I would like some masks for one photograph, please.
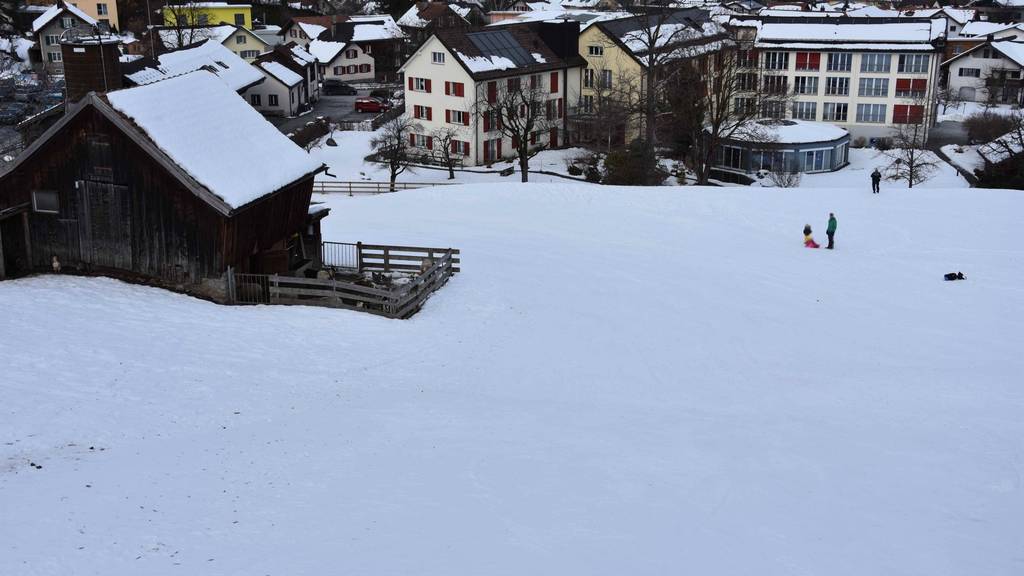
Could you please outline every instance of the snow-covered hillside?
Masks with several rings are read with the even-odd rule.
[[[0,574],[205,575],[665,575],[1019,575],[1024,565],[1024,250],[1017,238],[1024,197],[1019,191],[914,189],[876,195],[855,189],[622,189],[541,184],[420,190],[372,197],[333,196],[325,233],[331,239],[460,247],[464,270],[407,322],[324,308],[226,307],[113,280],[47,276],[0,283]],[[801,228],[810,222],[821,242],[830,210],[838,219],[837,251],[803,249]],[[943,282],[942,273],[960,270],[965,282]]]

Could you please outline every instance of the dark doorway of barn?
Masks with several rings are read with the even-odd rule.
[[[0,279],[18,277],[30,273],[31,267],[27,243],[27,232],[26,228],[27,218],[22,214],[17,214],[0,220]]]
[[[84,233],[82,252],[83,262],[102,268],[130,270],[132,266],[131,235],[132,225],[128,191],[126,187],[102,182],[84,181],[79,190],[80,194],[78,205],[81,211],[79,221],[83,226]]]

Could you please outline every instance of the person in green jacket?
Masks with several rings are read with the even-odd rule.
[[[830,213],[826,233],[828,238],[828,242],[827,249],[834,249],[834,236],[837,226],[837,221],[835,217],[834,213]]]

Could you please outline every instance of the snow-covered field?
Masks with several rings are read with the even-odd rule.
[[[0,399],[0,574],[153,575],[425,575],[624,574],[1017,576],[1024,568],[1024,249],[1015,240],[1024,198],[1018,191],[926,189],[874,196],[861,189],[613,188],[563,184],[426,189],[372,197],[329,197],[335,210],[325,223],[328,238],[461,247],[464,270],[408,322],[313,307],[223,307],[163,291],[106,280],[47,276],[0,283]],[[836,251],[803,249],[800,230],[810,222],[821,240],[828,211],[839,220]],[[964,271],[967,282],[943,282],[943,272]]]
[[[362,181],[389,182],[389,170],[382,164],[363,161],[371,152],[370,142],[375,132],[337,131],[332,135],[338,146],[328,146],[322,141],[310,151],[311,155],[330,167],[329,174],[320,173],[317,177],[317,181]],[[434,182],[463,184],[486,183],[515,183],[520,181],[517,162],[502,161],[489,168],[482,166],[468,167],[466,171],[458,170],[454,180],[449,180],[447,168],[412,166],[397,177],[398,182],[430,183]],[[540,183],[548,182],[576,184],[576,181],[538,172],[552,172],[568,176],[566,159],[584,152],[580,147],[542,151],[530,161],[530,181]],[[499,171],[510,166],[515,166],[516,173],[510,176],[500,176]],[[585,181],[579,184],[588,185]]]
[[[941,146],[941,149],[950,159],[954,163],[966,170],[973,173],[975,169],[980,169],[984,167],[984,160],[978,153],[978,148],[982,145],[958,145],[953,144]]]
[[[962,122],[969,116],[986,112],[986,107],[984,103],[974,102],[962,102],[957,105],[948,107],[944,113],[937,114],[937,122],[948,121]],[[1007,115],[1020,112],[1020,109],[1007,104],[998,104],[987,107],[987,111],[992,114]],[[939,110],[941,112],[942,108],[940,103]]]

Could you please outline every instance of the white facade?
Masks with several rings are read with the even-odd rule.
[[[532,75],[539,74],[543,85],[548,87],[550,101],[554,110],[558,110],[558,100],[562,102],[557,132],[538,135],[536,146],[549,144],[553,134],[557,141],[554,146],[563,146],[568,132],[567,111],[579,99],[580,67],[523,74],[510,70],[508,75],[476,81],[439,39],[433,36],[404,64],[406,115],[413,118],[420,126],[412,140],[425,154],[433,151],[431,134],[442,127],[455,128],[462,153],[458,155],[466,166],[481,165],[515,157],[512,141],[474,112],[483,108],[489,82],[506,83],[509,79],[520,78],[524,85],[529,83]],[[558,76],[556,90],[550,90],[552,73]]]
[[[992,44],[983,44],[948,61],[948,86],[957,92],[961,98],[968,101],[985,102],[991,97],[993,101],[1003,103],[1019,102],[1019,89],[995,89],[991,96],[986,82],[1002,79],[1008,80],[1010,84],[1018,85],[1024,72],[1024,66],[1001,51],[991,47],[995,45],[1010,45],[1014,47],[1024,47],[1024,44],[1005,42],[997,42]],[[1020,51],[1024,57],[1024,50]]]
[[[831,122],[848,130],[854,138],[872,138],[889,136],[894,125],[907,122],[908,114],[930,125],[940,61],[940,53],[860,52],[824,52],[804,50],[762,50],[761,86],[765,86],[766,78],[782,76],[793,96],[783,112],[784,117],[802,120]],[[782,61],[786,67],[781,69],[766,69],[768,59],[775,65]]]
[[[297,115],[300,101],[301,81],[289,86],[271,74],[261,68],[265,77],[264,81],[246,90],[242,95],[251,106],[262,113],[269,116],[278,116],[293,117]]]
[[[373,56],[362,47],[354,43],[323,42],[318,40],[311,43],[308,48],[317,58],[321,65],[324,79],[336,79],[347,82],[370,81],[374,80],[376,71]]]
[[[63,74],[63,65],[60,38],[68,29],[75,28],[88,34],[92,27],[92,23],[78,17],[69,11],[64,11],[58,16],[54,17],[37,31],[38,43],[41,53],[41,63],[47,72],[54,74]]]

